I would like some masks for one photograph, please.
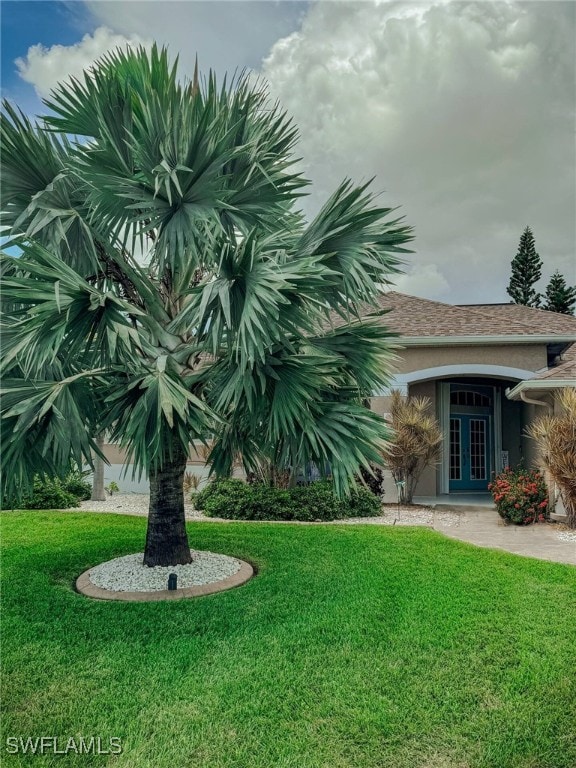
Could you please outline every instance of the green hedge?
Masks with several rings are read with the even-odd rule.
[[[83,472],[73,471],[65,479],[53,478],[41,475],[35,475],[32,489],[25,492],[20,500],[15,499],[3,500],[2,507],[6,509],[16,508],[23,509],[65,509],[79,506],[81,501],[91,498],[91,485],[85,481]]]
[[[249,485],[238,479],[215,480],[194,497],[195,508],[203,511],[207,516],[241,520],[281,520],[322,521],[356,517],[369,517],[379,515],[381,511],[379,499],[363,487],[358,487],[348,498],[339,499],[335,496],[331,482],[321,481],[285,490],[261,484]]]
[[[23,509],[63,509],[79,506],[80,500],[76,495],[67,490],[62,480],[58,478],[51,478],[36,476],[34,480],[33,488],[31,493],[25,495],[20,506]]]

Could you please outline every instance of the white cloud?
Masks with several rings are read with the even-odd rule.
[[[156,2],[137,0],[106,2],[99,0],[89,0],[86,4],[97,20],[124,34],[150,36],[160,45],[168,45],[173,56],[178,53],[181,67],[188,75],[192,75],[196,54],[202,72],[206,73],[212,67],[221,78],[226,71],[230,76],[238,69],[249,68],[258,69],[273,44],[298,26],[301,15],[308,7],[307,3],[287,1],[240,0],[236,1],[197,0],[182,2],[167,0]]]
[[[574,144],[576,77],[576,4],[572,2],[453,2],[446,0],[355,2],[162,2],[92,0],[86,4],[102,27],[73,47],[33,48],[19,66],[22,75],[44,95],[61,77],[78,72],[109,48],[151,37],[180,56],[182,71],[190,75],[197,52],[202,72],[215,67],[220,74],[245,67],[261,68],[273,91],[300,127],[303,168],[313,182],[306,212],[312,215],[345,175],[359,181],[375,176],[374,189],[385,191],[378,202],[400,207],[416,237],[400,287],[428,297],[457,302],[506,301],[510,266],[524,227],[531,225],[544,266],[543,284],[557,267],[570,282],[576,283],[576,149]]]
[[[410,271],[398,277],[395,281],[394,290],[409,294],[431,299],[439,299],[447,295],[449,291],[449,284],[444,275],[440,273],[437,266],[433,264],[424,264],[426,265],[413,267]]]
[[[359,180],[375,177],[375,190],[385,190],[381,202],[400,206],[416,236],[411,275],[402,282],[403,288],[456,301],[509,300],[505,292],[510,263],[525,225],[531,225],[548,275],[556,266],[574,281],[576,181],[574,139],[575,64],[574,3],[505,2],[349,3],[317,3],[312,7],[299,30],[275,44],[263,67],[274,93],[294,117],[302,136],[300,150],[316,196],[308,210],[312,213],[345,174]]]
[[[128,38],[121,34],[117,34],[105,27],[100,27],[95,30],[93,35],[85,34],[81,41],[71,46],[54,45],[48,49],[40,44],[30,47],[25,58],[18,58],[16,62],[20,76],[26,81],[32,84],[40,97],[46,97],[57,84],[71,76],[78,77],[100,57],[107,52],[115,48],[141,44],[147,45],[151,43],[135,35]]]

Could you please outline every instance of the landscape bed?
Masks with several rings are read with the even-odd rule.
[[[236,590],[202,598],[165,603],[129,604],[93,601],[73,591],[74,578],[92,565],[142,549],[146,519],[126,516],[67,512],[6,512],[0,515],[3,551],[2,690],[4,704],[1,762],[8,766],[115,766],[127,768],[454,768],[572,768],[576,763],[576,742],[573,726],[576,713],[573,630],[576,620],[576,568],[533,560],[455,542],[427,529],[363,526],[190,523],[190,546],[243,558],[257,566],[257,577]],[[121,754],[7,755],[7,737],[79,737],[121,740]]]

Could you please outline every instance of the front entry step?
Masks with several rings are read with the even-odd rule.
[[[430,505],[433,510],[438,511],[453,511],[478,512],[496,512],[496,507],[492,504],[470,504],[455,502],[456,503],[448,504],[442,503]]]

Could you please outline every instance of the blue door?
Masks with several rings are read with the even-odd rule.
[[[459,414],[453,414],[450,418],[450,478],[449,487],[450,491],[487,490],[490,474],[490,452],[489,417],[481,415]]]

